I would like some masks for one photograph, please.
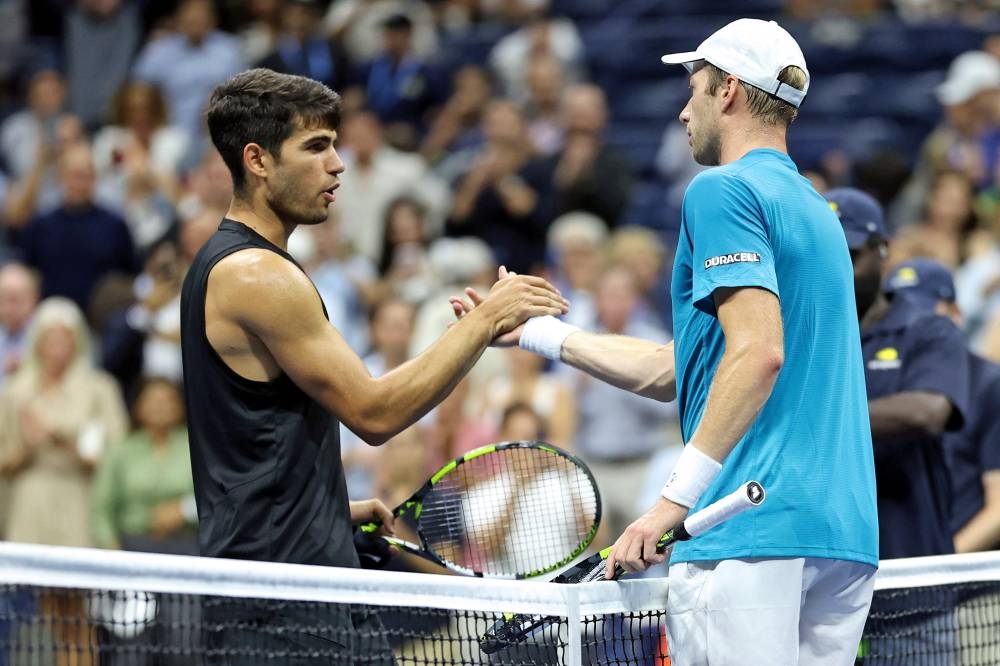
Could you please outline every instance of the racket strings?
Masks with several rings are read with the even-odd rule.
[[[591,477],[569,458],[542,449],[530,448],[509,448],[468,460],[440,480],[426,497],[418,523],[422,535],[432,549],[443,559],[490,576],[516,576],[553,568],[563,562],[592,537],[598,520],[598,496]]]

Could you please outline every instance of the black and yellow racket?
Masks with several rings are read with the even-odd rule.
[[[461,574],[494,578],[521,579],[545,575],[569,564],[591,544],[602,518],[600,497],[593,474],[578,458],[552,445],[537,441],[510,441],[480,447],[446,464],[407,500],[394,509],[395,516],[414,525],[420,545],[395,537],[383,536],[389,543]],[[372,521],[359,527],[366,533],[376,533],[380,524]]]
[[[661,553],[678,541],[685,541],[701,534],[729,519],[761,504],[765,498],[764,488],[757,481],[749,481],[731,493],[686,518],[681,524],[664,534],[657,543],[656,552]],[[559,617],[536,614],[522,614],[504,613],[480,639],[480,649],[488,655],[522,642],[548,625],[559,621]],[[612,547],[608,547],[586,559],[554,578],[551,582],[569,584],[605,580],[606,564]],[[620,566],[616,566],[615,580],[626,573]]]

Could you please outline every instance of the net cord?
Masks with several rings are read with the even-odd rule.
[[[881,561],[875,580],[875,590],[951,585],[972,582],[1000,581],[1000,551],[896,559]]]
[[[648,579],[568,585],[549,584],[541,581],[514,581],[387,571],[376,571],[302,565],[60,547],[0,542],[0,584],[98,590],[130,590],[147,592],[293,600],[493,612],[537,613],[567,617],[573,607],[578,617],[614,613],[662,610],[666,605],[667,583],[666,579]]]

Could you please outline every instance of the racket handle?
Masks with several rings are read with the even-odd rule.
[[[765,492],[763,486],[754,480],[745,483],[733,492],[690,516],[683,522],[682,527],[688,538],[700,535],[721,523],[743,512],[762,504],[765,498]],[[678,535],[678,540],[684,540]]]

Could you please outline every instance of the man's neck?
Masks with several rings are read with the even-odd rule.
[[[880,293],[862,316],[859,323],[860,330],[865,330],[881,321],[887,313],[891,304],[884,294]]]
[[[774,127],[762,127],[758,125],[741,128],[731,133],[723,143],[720,165],[727,164],[739,160],[752,150],[761,149],[771,149],[788,154],[785,129]]]
[[[283,223],[271,209],[265,204],[258,205],[235,196],[227,212],[226,217],[243,224],[250,228],[273,244],[286,251],[288,239],[296,225]]]

